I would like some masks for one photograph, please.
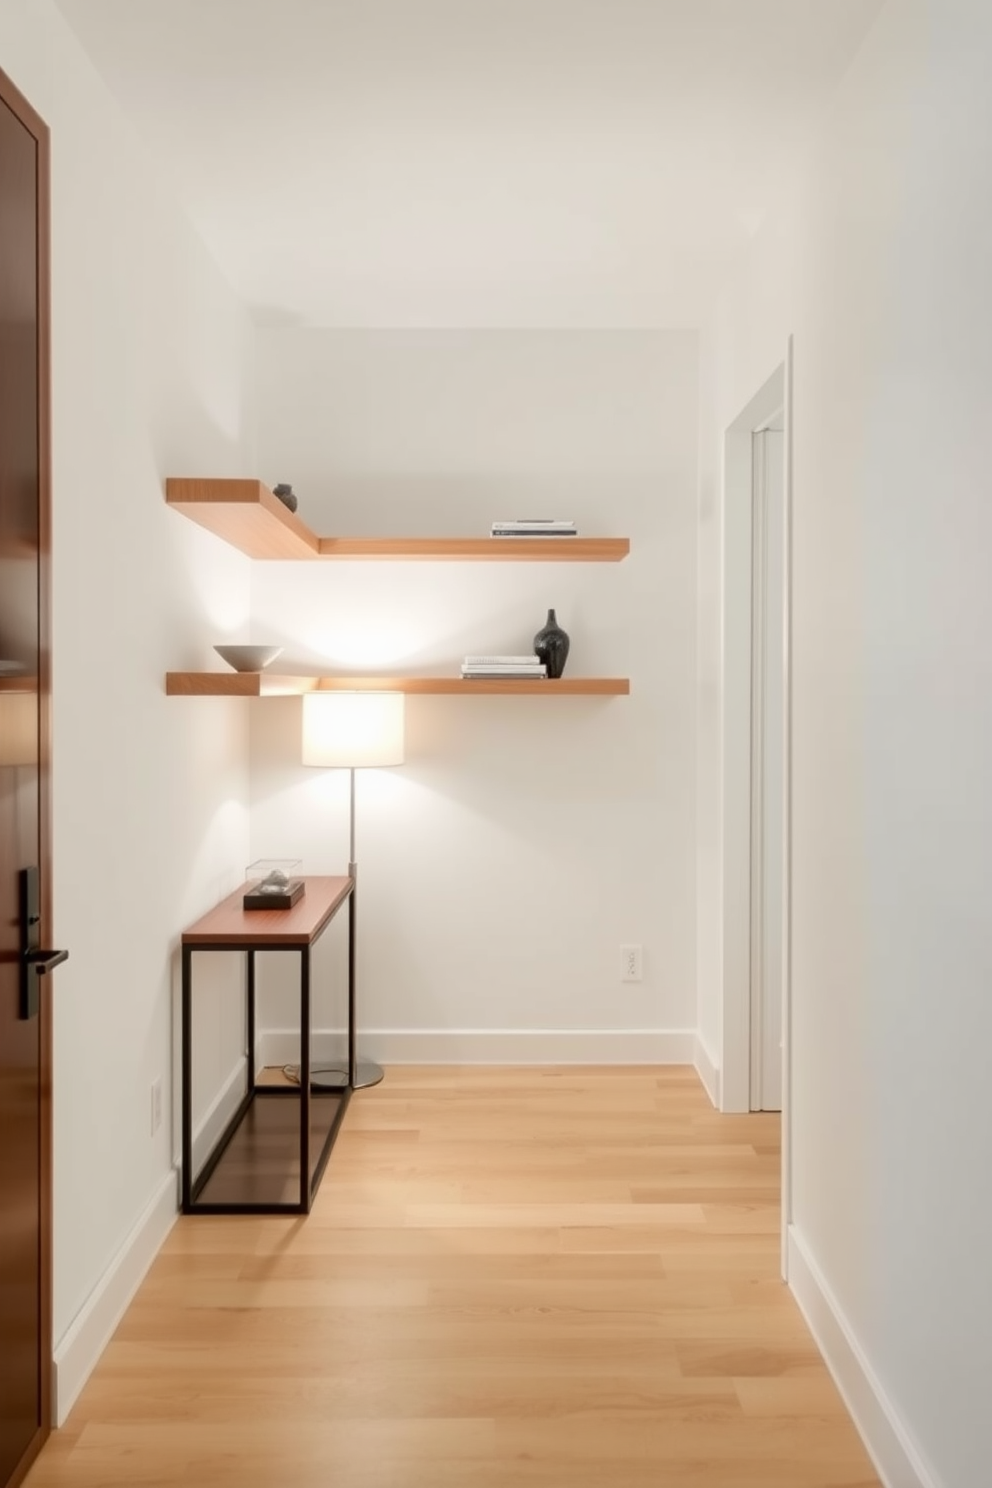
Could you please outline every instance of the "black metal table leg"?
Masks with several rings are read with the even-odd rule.
[[[250,1093],[255,1089],[256,996],[255,955],[254,948],[248,948],[247,953],[247,1014],[246,1027],[247,1047],[246,1051],[247,1069],[247,1088]]]
[[[301,1055],[300,1078],[300,1205],[302,1212],[308,1213],[311,1205],[310,1163],[309,1159],[310,1137],[311,1069],[311,1007],[310,948],[306,947],[301,950],[300,978],[301,982]]]
[[[192,1195],[192,1038],[191,983],[192,948],[184,945],[182,949],[181,970],[181,1007],[182,1037],[181,1041],[182,1087],[182,1211],[187,1214],[191,1211]]]
[[[348,905],[348,1052],[349,1086],[355,1088],[357,1073],[356,987],[356,955],[357,877],[355,877]]]

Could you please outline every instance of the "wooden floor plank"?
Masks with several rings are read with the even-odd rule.
[[[771,1115],[722,1117],[713,1110],[693,1071],[685,1068],[444,1068],[390,1069],[385,1082],[353,1099],[310,1217],[192,1216],[178,1221],[62,1431],[54,1435],[27,1479],[27,1488],[318,1488],[718,1488],[880,1488],[876,1476],[779,1271],[778,1119]]]

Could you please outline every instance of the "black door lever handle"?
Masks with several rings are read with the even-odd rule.
[[[20,1019],[27,1020],[36,1016],[39,1009],[38,976],[47,974],[68,959],[68,951],[40,948],[40,879],[37,867],[30,867],[19,872],[20,890],[21,953],[20,980]]]
[[[25,1020],[37,1016],[39,1003],[38,999],[37,976],[46,974],[68,959],[68,950],[57,950],[30,949],[23,953],[21,969],[21,1004],[20,1017]]]
[[[33,950],[25,954],[25,960],[39,975],[46,974],[68,959],[69,954],[68,950]]]

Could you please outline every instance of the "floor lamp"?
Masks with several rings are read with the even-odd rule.
[[[341,691],[308,693],[303,696],[302,762],[306,766],[349,769],[350,775],[350,858],[348,872],[354,884],[350,902],[352,954],[357,956],[357,866],[355,840],[355,769],[398,765],[404,763],[404,697],[403,693]],[[375,1062],[357,1058],[355,1036],[350,1036],[347,1066],[322,1066],[312,1071],[312,1085],[336,1089],[349,1082],[354,1089],[363,1089],[381,1082],[384,1070]],[[353,1035],[356,1024],[354,1004],[349,1009],[349,1025]]]

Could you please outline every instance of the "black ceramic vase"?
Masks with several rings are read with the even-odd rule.
[[[545,664],[548,678],[560,678],[563,673],[569,650],[570,639],[567,633],[557,625],[554,608],[548,611],[546,624],[534,637],[534,650],[541,662]]]
[[[275,486],[273,492],[287,507],[292,513],[297,510],[298,503],[297,498],[290,484],[284,483],[280,483]]]

